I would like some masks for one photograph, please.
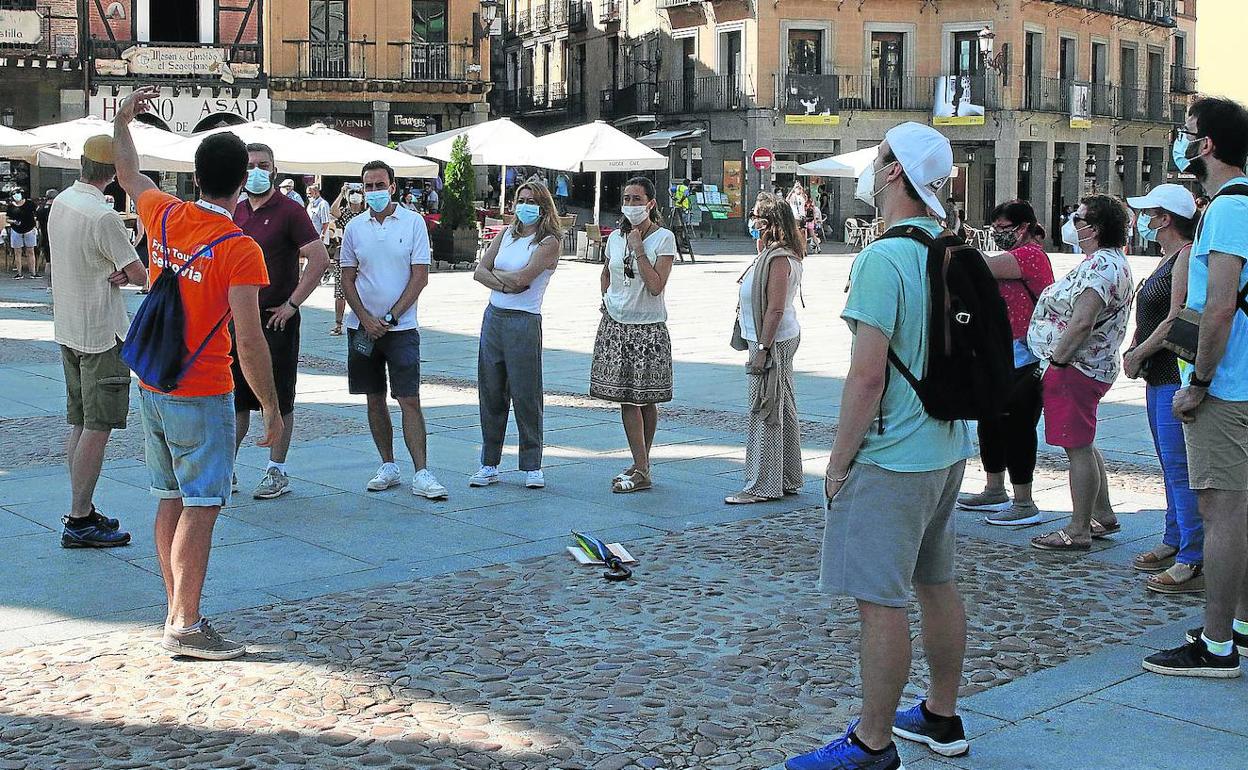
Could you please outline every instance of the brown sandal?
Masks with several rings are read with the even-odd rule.
[[[1203,573],[1203,565],[1199,564],[1188,565],[1180,563],[1176,563],[1164,572],[1148,576],[1146,580],[1146,588],[1152,591],[1165,594],[1199,593],[1205,591],[1205,579]],[[1186,578],[1180,579],[1176,572],[1191,572]]]
[[[1137,555],[1133,558],[1132,567],[1138,571],[1150,573],[1163,572],[1175,564],[1178,549],[1174,548],[1169,556],[1162,557],[1157,552],[1158,548],[1170,549],[1172,547],[1163,545],[1151,550]]]
[[[1109,536],[1120,532],[1122,528],[1120,523],[1116,521],[1110,524],[1105,524],[1094,519],[1091,520],[1091,537],[1095,539],[1103,539]]]
[[[617,478],[613,483],[612,489],[613,493],[630,493],[652,489],[652,482],[648,473],[639,469],[635,469],[623,479]]]
[[[1075,543],[1068,533],[1063,529],[1030,539],[1031,546],[1040,550],[1063,552],[1082,552],[1091,550],[1091,543]],[[1051,540],[1055,535],[1061,542],[1055,542]]]

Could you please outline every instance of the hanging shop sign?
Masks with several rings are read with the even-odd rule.
[[[949,75],[936,78],[934,98],[932,124],[938,126],[976,126],[985,124],[986,81],[983,77]]]
[[[41,18],[39,12],[34,10],[0,10],[0,46],[6,47],[15,46],[35,46],[43,40]]]
[[[788,74],[785,78],[786,87],[785,116],[785,123],[791,125],[840,125],[840,117],[837,113],[839,81],[835,76]]]
[[[184,77],[218,77],[225,83],[233,83],[238,78],[256,78],[259,74],[259,64],[226,61],[226,49],[210,47],[183,47],[138,45],[128,48],[122,52],[120,59],[99,59],[94,62],[96,72],[101,75],[112,76],[143,75],[170,75]]]
[[[1073,129],[1088,129],[1092,128],[1091,113],[1091,86],[1087,84],[1072,84],[1070,98],[1071,111],[1069,123],[1069,127]]]

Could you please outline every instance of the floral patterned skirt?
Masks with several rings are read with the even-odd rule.
[[[671,401],[673,396],[672,354],[670,336],[665,323],[641,324],[622,324],[603,312],[594,347],[589,396],[619,403],[638,404],[653,404]]]

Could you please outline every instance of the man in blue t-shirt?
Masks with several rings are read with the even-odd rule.
[[[1177,167],[1196,176],[1207,193],[1216,195],[1202,215],[1190,256],[1187,307],[1201,313],[1196,361],[1182,372],[1184,388],[1175,395],[1173,411],[1184,424],[1191,486],[1196,491],[1205,533],[1206,612],[1204,626],[1188,632],[1186,645],[1145,657],[1144,669],[1170,675],[1228,678],[1240,676],[1239,654],[1248,654],[1248,384],[1248,311],[1240,299],[1248,280],[1248,199],[1244,169],[1248,159],[1248,109],[1228,98],[1198,98],[1188,109],[1185,125],[1177,131],[1172,154]]]
[[[922,742],[947,755],[963,754],[970,748],[955,707],[963,663],[966,628],[964,607],[954,580],[955,530],[952,514],[972,445],[966,421],[940,421],[927,414],[914,389],[899,375],[886,380],[890,347],[912,372],[923,374],[927,355],[929,287],[926,270],[927,248],[915,240],[900,238],[875,241],[858,255],[851,270],[849,295],[842,315],[854,335],[849,372],[844,383],[837,437],[824,476],[827,508],[821,567],[821,587],[829,593],[856,598],[862,620],[861,665],[863,684],[862,717],[844,736],[819,750],[788,760],[788,770],[823,770],[852,767],[864,770],[889,770],[901,764],[892,735]],[[911,225],[939,235],[945,212],[939,194],[953,171],[953,154],[948,140],[930,126],[907,122],[888,131],[875,160],[859,181],[857,198],[878,209],[888,226]],[[931,685],[925,700],[904,711],[896,712],[910,670],[911,640],[907,611],[912,587],[919,598]]]

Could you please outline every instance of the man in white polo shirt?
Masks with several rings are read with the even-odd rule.
[[[392,426],[386,396],[388,369],[390,390],[402,409],[404,439],[416,468],[411,493],[431,499],[446,499],[449,493],[426,467],[426,430],[419,397],[420,373],[420,340],[417,322],[417,299],[428,282],[431,246],[423,217],[394,203],[395,171],[382,161],[371,161],[362,168],[362,182],[369,216],[354,217],[345,228],[341,248],[342,286],[350,309],[345,319],[348,330],[348,392],[366,395],[370,430],[383,464],[367,486],[370,491],[380,491],[401,484],[401,475],[394,461]]]

